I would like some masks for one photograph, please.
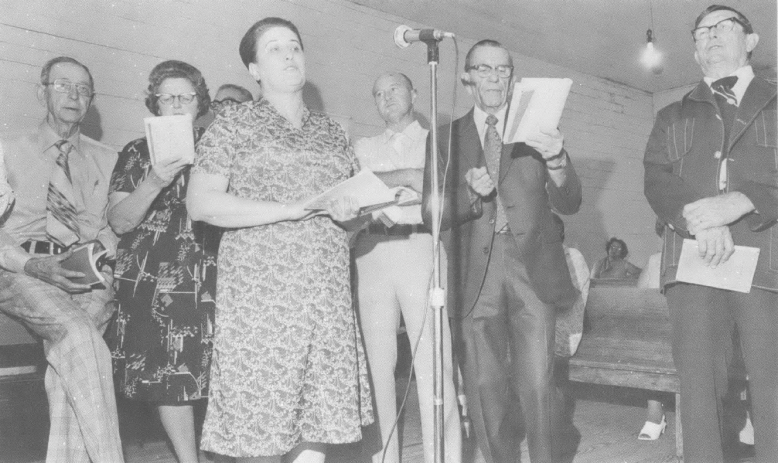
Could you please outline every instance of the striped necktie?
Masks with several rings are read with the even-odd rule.
[[[47,238],[51,241],[66,247],[78,241],[80,230],[77,220],[76,198],[68,162],[70,153],[74,147],[65,140],[60,140],[55,145],[59,151],[50,181],[47,198],[47,219],[46,228]]]
[[[711,84],[711,88],[714,92],[719,94],[724,97],[727,103],[737,106],[737,99],[735,94],[732,89],[738,80],[738,76],[730,76],[728,77],[722,78],[715,81]]]

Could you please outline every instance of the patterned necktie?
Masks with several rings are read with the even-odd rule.
[[[500,160],[502,151],[502,143],[501,138],[496,128],[498,120],[494,115],[490,114],[486,119],[487,128],[484,143],[484,153],[486,160],[488,172],[495,186],[498,184],[500,164]],[[498,193],[496,200],[497,212],[495,220],[495,231],[501,231],[508,223],[506,214]]]
[[[50,181],[47,199],[47,216],[46,231],[48,239],[63,246],[69,246],[79,240],[80,229],[76,219],[77,215],[75,193],[68,163],[69,155],[73,148],[71,144],[65,140],[60,140],[55,145],[59,151]]]
[[[737,105],[737,99],[735,94],[732,89],[738,80],[738,76],[731,76],[723,78],[714,81],[711,85],[711,87],[714,92],[719,94],[725,98],[726,102],[732,105]]]

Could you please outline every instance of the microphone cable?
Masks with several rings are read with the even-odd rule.
[[[457,70],[459,66],[459,48],[457,39],[455,35],[452,39],[454,43],[454,52],[455,56],[453,69],[454,83],[452,90],[451,107],[449,113],[450,118],[446,138],[446,158],[443,168],[443,177],[441,185],[439,214],[437,236],[440,236],[445,189],[451,158],[451,150],[454,116],[457,98]],[[418,336],[412,344],[410,365],[408,379],[400,406],[399,405],[395,419],[386,440],[382,442],[383,451],[382,452],[381,463],[385,463],[386,453],[388,448],[388,444],[397,428],[401,416],[405,408],[409,394],[417,351],[427,323],[427,315],[431,309],[430,298],[428,297],[424,310],[421,328]],[[433,284],[433,274],[430,274],[426,290],[428,295]],[[432,244],[437,249],[432,252],[440,255],[440,240]],[[437,163],[439,159],[439,153],[432,153],[430,159]],[[398,451],[402,456],[402,449],[398,447]],[[424,446],[424,441],[422,437],[422,451]],[[451,358],[452,366],[453,373],[453,358]],[[433,358],[435,353],[433,344]],[[451,335],[449,340],[453,341]],[[430,339],[431,343],[435,339]],[[446,399],[444,395],[444,404]]]

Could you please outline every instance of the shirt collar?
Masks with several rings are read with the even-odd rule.
[[[486,125],[486,120],[489,114],[476,105],[474,108],[474,119],[478,132],[482,139],[486,131],[485,127]],[[494,115],[497,119],[496,129],[501,138],[503,137],[503,133],[505,118],[508,106],[507,104]]]
[[[416,120],[415,120],[399,133],[403,134],[414,141],[419,141],[427,137],[426,130],[421,127],[420,123]],[[388,127],[384,133],[384,142],[388,142],[393,135],[398,132],[396,132]]]
[[[747,65],[740,68],[730,75],[739,77],[736,83],[732,88],[732,90],[739,104],[743,97],[748,86],[754,78],[754,73],[751,65]],[[709,87],[718,79],[707,77],[702,78]]]
[[[41,134],[40,143],[40,152],[43,153],[49,149],[62,139],[51,127],[45,118],[39,125],[39,133]],[[66,139],[75,149],[76,152],[81,153],[80,144],[80,129],[77,129],[71,136]]]

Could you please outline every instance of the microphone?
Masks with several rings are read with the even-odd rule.
[[[411,29],[409,26],[401,25],[396,28],[394,35],[394,40],[396,45],[400,48],[407,48],[411,43],[421,41],[425,42],[432,41],[440,41],[446,38],[454,38],[455,34],[435,29]]]

